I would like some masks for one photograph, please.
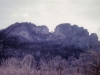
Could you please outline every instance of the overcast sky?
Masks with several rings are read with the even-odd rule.
[[[100,0],[0,0],[0,29],[5,28],[12,24],[16,22],[31,22],[37,25],[47,25],[47,26],[50,30],[51,31],[55,29],[53,28],[57,27],[55,26],[61,23],[71,23],[72,25],[75,24],[81,27],[87,28],[90,33],[97,32],[99,27],[100,27]]]

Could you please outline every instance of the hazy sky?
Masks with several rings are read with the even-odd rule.
[[[31,22],[37,25],[47,25],[47,28],[48,26],[51,32],[56,26],[57,25],[61,23],[71,23],[72,25],[75,24],[79,26],[81,26],[87,29],[90,33],[93,32],[97,32],[97,31],[100,26],[100,0],[0,0],[0,29],[5,28],[10,25],[16,22]]]

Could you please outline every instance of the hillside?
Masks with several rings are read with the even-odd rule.
[[[23,23],[17,23],[13,24],[7,28],[0,31],[0,54],[1,58],[4,57],[21,57],[26,55],[27,54],[31,54],[38,59],[45,56],[49,54],[53,56],[59,55],[63,57],[64,58],[68,58],[69,56],[73,56],[78,57],[80,53],[84,52],[89,49],[96,49],[100,47],[100,44],[98,40],[97,34],[93,33],[90,36],[88,30],[83,28],[84,27],[79,27],[76,25],[71,25],[68,23],[59,24],[55,29],[55,31],[51,33],[47,27],[43,25],[41,26],[37,26],[34,24],[26,22]]]

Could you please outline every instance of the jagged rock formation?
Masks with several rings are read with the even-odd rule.
[[[27,23],[16,23],[12,25],[6,29],[5,30],[5,34],[6,32],[7,36],[15,36],[20,37],[20,41],[23,41],[21,40],[25,41],[25,39],[28,41],[33,42],[50,41],[56,41],[56,43],[60,43],[64,45],[63,46],[78,48],[82,49],[86,49],[91,47],[92,49],[92,45],[93,46],[97,47],[98,45],[98,39],[97,35],[93,33],[94,34],[89,35],[89,32],[85,29],[83,27],[79,27],[76,25],[71,26],[69,23],[66,23],[58,25],[55,29],[54,33],[50,33],[48,28],[45,26],[36,26],[35,24],[29,23],[25,22]]]
[[[41,41],[42,38],[37,35],[45,35],[49,33],[49,29],[45,26],[36,26],[35,24],[24,22],[26,23],[16,23],[12,25],[6,29],[5,30],[5,34],[7,34],[7,36],[13,36],[20,37],[20,41],[22,41],[24,39],[25,39],[31,42],[40,41]],[[21,39],[21,38],[22,38],[23,39]],[[24,40],[24,41],[25,41],[26,40]]]
[[[67,57],[71,55],[79,55],[79,53],[85,51],[87,49],[91,48],[91,49],[99,47],[99,43],[97,35],[94,33],[93,32],[90,36],[88,31],[82,27],[79,27],[76,25],[71,26],[69,23],[65,23],[61,24],[56,27],[54,32],[53,33],[49,32],[49,29],[45,26],[36,26],[35,24],[24,22],[26,23],[16,23],[1,31],[0,32],[0,36],[3,36],[1,37],[0,38],[0,44],[1,52],[3,51],[7,55],[18,56],[28,54],[26,53],[32,54],[37,57],[41,57],[48,53],[52,54],[53,55],[60,55],[64,57]]]
[[[44,25],[42,26],[37,26],[35,29],[36,33],[39,34],[39,33],[42,34],[48,34],[49,33],[49,29],[45,26]]]
[[[96,33],[92,33],[89,37],[89,42],[90,48],[98,48],[99,44],[98,39],[98,37]]]
[[[65,23],[67,24],[61,24],[56,27],[54,34],[59,37],[60,36],[61,41],[62,39],[62,43],[63,41],[65,46],[66,46],[78,48],[84,49],[85,48],[89,48],[89,34],[87,30],[82,27],[78,27],[77,25],[71,26],[72,25]]]

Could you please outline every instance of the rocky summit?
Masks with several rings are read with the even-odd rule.
[[[83,52],[89,49],[93,49],[98,48],[100,47],[100,42],[98,41],[98,37],[96,33],[89,34],[88,30],[83,28],[84,27],[79,27],[76,25],[70,25],[69,23],[65,23],[57,25],[53,33],[49,32],[49,30],[45,25],[39,26],[37,26],[34,24],[26,22],[22,22],[24,23],[17,23],[13,24],[5,29],[1,30],[0,33],[0,53],[1,57],[6,55],[7,56],[22,56],[26,54],[32,54],[36,57],[38,58],[43,56],[47,54],[48,53],[55,56],[56,55],[60,55],[65,58],[66,58],[71,55],[75,55],[75,56],[79,55],[80,52]]]
[[[12,36],[21,37],[29,41],[35,42],[33,41],[37,40],[42,38],[38,37],[38,35],[42,35],[43,34],[44,35],[49,33],[49,29],[45,26],[36,26],[35,24],[24,22],[26,23],[16,23],[10,26],[6,29],[5,30],[5,34],[8,36]],[[21,39],[20,41],[22,41]]]

